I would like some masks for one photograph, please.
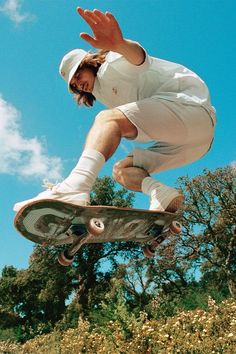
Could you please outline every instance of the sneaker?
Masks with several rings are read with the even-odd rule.
[[[88,193],[79,193],[78,191],[74,192],[74,191],[70,192],[60,191],[60,183],[54,185],[46,180],[44,186],[48,187],[46,188],[48,189],[40,193],[35,197],[21,202],[19,202],[14,205],[13,210],[17,212],[22,208],[28,204],[35,201],[46,199],[51,199],[60,201],[72,204],[81,206],[85,206],[90,204],[90,198]]]
[[[159,187],[154,189],[151,193],[151,198],[149,211],[150,210],[165,211],[174,213],[178,211],[182,205],[183,201],[184,201],[184,197],[177,189],[165,186],[166,185],[162,185]]]

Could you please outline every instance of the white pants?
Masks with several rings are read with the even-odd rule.
[[[136,102],[130,103],[117,107],[136,127],[138,131],[136,142],[149,143],[155,143],[146,149],[136,148],[128,155],[133,157],[135,166],[143,168],[149,173],[155,173],[184,165],[192,162],[200,158],[207,153],[211,146],[214,134],[214,128],[216,120],[214,111],[209,113],[206,109],[201,106],[184,104],[152,97]]]

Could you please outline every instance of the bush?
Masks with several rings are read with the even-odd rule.
[[[232,300],[223,301],[220,305],[216,305],[215,301],[209,298],[208,305],[208,311],[201,310],[187,311],[182,312],[172,318],[157,320],[149,320],[146,313],[141,312],[138,318],[131,316],[128,326],[131,335],[128,338],[120,322],[118,321],[110,321],[106,327],[91,329],[90,323],[87,320],[79,319],[77,328],[67,330],[61,333],[55,331],[49,334],[36,337],[22,345],[6,342],[0,342],[0,353],[17,354],[78,354],[82,353],[95,354],[126,354],[145,353],[154,354],[159,353],[168,354],[175,353],[198,354],[207,354],[212,353],[219,354],[231,354],[235,352],[236,342],[236,301]]]

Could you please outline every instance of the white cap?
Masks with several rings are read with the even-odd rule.
[[[88,53],[85,51],[81,49],[74,49],[66,54],[62,59],[59,69],[59,72],[63,78],[64,78],[68,85],[68,89],[71,93],[72,92],[70,88],[70,82],[76,71],[78,67],[83,59]]]

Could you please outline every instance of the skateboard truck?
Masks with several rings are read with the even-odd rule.
[[[68,236],[72,236],[76,239],[75,240],[70,247],[70,248],[62,252],[58,257],[58,262],[63,266],[69,266],[73,262],[75,254],[76,254],[83,244],[87,242],[90,238],[95,237],[101,234],[105,229],[104,223],[99,219],[95,218],[93,218],[89,220],[88,224],[84,227],[84,225],[72,225],[70,229],[66,232]]]
[[[173,235],[177,235],[181,233],[182,227],[181,223],[177,221],[172,221],[169,227],[165,230],[158,232],[156,236],[153,239],[150,244],[144,247],[143,250],[144,255],[148,258],[152,258],[155,254],[155,250],[168,236]]]

